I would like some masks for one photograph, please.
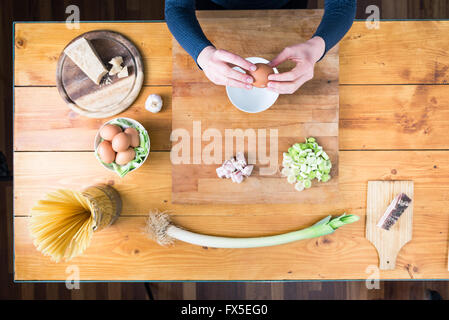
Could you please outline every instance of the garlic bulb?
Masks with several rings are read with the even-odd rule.
[[[163,104],[161,96],[160,96],[156,94],[150,94],[145,103],[145,109],[153,113],[158,113],[161,109]]]

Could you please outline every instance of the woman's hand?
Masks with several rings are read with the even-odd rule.
[[[290,71],[282,73],[269,75],[269,81],[267,86],[271,90],[281,94],[292,94],[307,81],[313,78],[315,64],[322,56],[325,50],[325,41],[320,37],[316,36],[306,42],[285,48],[279,55],[270,62],[270,66],[275,67],[287,60],[290,60],[296,62],[296,66]]]
[[[198,56],[197,61],[198,65],[202,68],[209,80],[218,85],[223,85],[248,89],[252,89],[253,78],[246,74],[232,69],[232,67],[237,66],[243,69],[255,71],[256,67],[255,65],[243,58],[230,52],[223,50],[214,48],[213,46],[205,47]]]

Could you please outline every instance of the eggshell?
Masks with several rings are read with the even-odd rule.
[[[114,151],[119,152],[124,151],[128,149],[131,143],[131,141],[130,136],[123,132],[119,133],[112,139],[112,147]]]
[[[134,148],[139,146],[140,144],[140,139],[138,131],[134,128],[128,127],[125,131],[126,134],[130,136],[131,142],[131,146],[134,147]]]
[[[125,165],[134,159],[136,154],[133,148],[130,148],[126,150],[121,152],[118,152],[115,159],[116,164],[121,165]]]
[[[101,160],[105,163],[109,164],[113,162],[116,156],[111,144],[109,141],[104,140],[99,144],[97,148],[97,152]]]
[[[274,73],[274,70],[268,64],[260,63],[256,63],[257,68],[256,71],[246,71],[246,73],[253,77],[254,81],[252,85],[259,88],[265,88],[267,85],[268,81],[268,77],[269,75]]]
[[[122,130],[119,126],[115,125],[108,124],[103,127],[100,132],[100,136],[105,140],[112,141],[112,140],[114,137],[116,135],[121,132],[122,132]]]

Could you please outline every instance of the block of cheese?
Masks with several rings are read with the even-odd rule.
[[[94,82],[99,85],[101,80],[108,72],[95,50],[91,44],[88,40],[84,38],[80,38],[68,46],[64,51],[67,56],[69,56],[72,61]]]

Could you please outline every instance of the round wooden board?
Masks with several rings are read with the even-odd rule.
[[[121,79],[116,76],[109,76],[111,83],[98,85],[93,82],[63,51],[59,58],[57,69],[56,79],[58,90],[61,96],[71,109],[81,115],[93,118],[105,118],[113,116],[127,109],[135,100],[139,94],[143,83],[144,74],[142,58],[137,48],[127,39],[119,33],[105,30],[98,30],[85,33],[72,40],[68,45],[82,37],[90,41],[108,70],[112,66],[108,63],[113,57],[120,56],[123,58],[123,65],[128,67],[129,76]]]

